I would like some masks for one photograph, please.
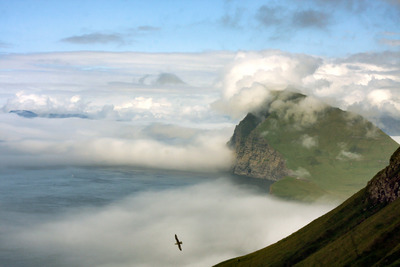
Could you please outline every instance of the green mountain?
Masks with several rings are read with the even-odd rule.
[[[236,155],[236,160],[232,168],[233,174],[276,181],[271,187],[271,193],[277,196],[295,200],[312,201],[322,198],[337,199],[344,200],[362,188],[373,175],[387,164],[387,160],[396,148],[398,144],[382,131],[361,116],[329,106],[313,98],[297,93],[284,91],[280,92],[272,92],[271,96],[261,110],[248,114],[237,126],[229,143]]]
[[[332,211],[314,221],[288,237],[272,245],[250,254],[223,262],[215,266],[297,266],[400,266],[400,147],[391,157],[389,166],[377,173],[367,186]]]

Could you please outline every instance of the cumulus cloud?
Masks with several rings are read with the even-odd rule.
[[[387,116],[399,118],[400,110],[399,101],[400,97],[398,89],[400,84],[399,56],[397,52],[371,53],[353,55],[347,58],[330,59],[304,55],[287,53],[271,50],[273,51],[249,52],[242,52],[238,53],[233,63],[227,68],[223,86],[223,91],[221,99],[215,103],[215,107],[235,117],[242,116],[238,113],[251,112],[258,109],[270,96],[269,92],[275,90],[294,90],[316,98],[337,107],[355,112],[364,116],[389,132],[393,126],[382,123],[381,118]],[[283,106],[283,103],[276,102],[275,106]],[[307,101],[312,101],[312,98],[307,98]],[[307,103],[304,103],[303,107],[307,107]]]
[[[231,115],[233,118],[238,119],[242,118],[243,114],[257,110],[265,104],[265,100],[269,97],[269,91],[265,89],[264,85],[256,84],[249,88],[247,87],[243,88],[239,92],[228,98],[224,98],[215,102],[211,104],[211,108],[212,107],[220,112]]]
[[[223,98],[229,98],[240,92],[241,88],[249,88],[254,84],[259,84],[263,85],[270,90],[283,90],[290,86],[295,87],[300,87],[303,79],[314,72],[322,62],[321,59],[310,56],[299,54],[292,54],[275,50],[255,52],[238,52],[232,65],[228,67],[227,73],[224,77],[224,83]]]
[[[2,240],[6,240],[9,246],[22,248],[38,260],[55,259],[59,266],[192,266],[210,266],[228,258],[245,254],[273,243],[288,235],[329,210],[331,206],[308,205],[281,201],[255,192],[251,189],[233,184],[224,179],[220,179],[184,188],[171,189],[155,192],[150,191],[134,195],[102,208],[84,208],[72,210],[58,217],[24,225],[8,226],[7,234],[2,236]],[[183,252],[179,251],[174,244],[174,234],[178,234],[183,243]]]
[[[59,96],[44,94],[26,93],[23,91],[19,91],[13,98],[9,98],[6,104],[2,107],[3,111],[8,112],[15,110],[27,110],[40,113],[44,112],[48,114],[53,113],[84,113],[88,103],[83,102],[80,95],[72,95],[71,97]]]
[[[279,51],[265,51],[259,52],[238,53],[232,66],[228,68],[227,73],[224,78],[224,83],[222,99],[216,102],[213,106],[234,116],[237,117],[244,113],[256,110],[268,100],[271,91],[279,91],[291,88],[301,88],[303,79],[313,73],[321,63],[321,59],[305,55],[294,55]],[[289,105],[289,102],[277,101],[270,107],[277,110],[284,105]],[[303,105],[307,105],[313,99],[306,99]],[[294,109],[292,115],[296,115]]]

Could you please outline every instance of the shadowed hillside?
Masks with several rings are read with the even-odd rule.
[[[286,238],[270,246],[250,254],[223,262],[215,266],[400,266],[400,260],[400,147],[391,157],[389,166],[377,173],[367,186],[347,200],[343,204]]]

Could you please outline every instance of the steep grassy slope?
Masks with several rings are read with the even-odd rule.
[[[400,147],[391,158],[390,165],[375,176],[368,185],[341,205],[325,215],[317,219],[290,236],[270,246],[250,254],[223,262],[215,266],[400,266],[400,260]]]
[[[272,123],[276,126],[273,131],[269,131],[266,137],[270,145],[279,151],[287,160],[287,167],[294,171],[292,175],[272,185],[272,192],[277,195],[288,197],[296,194],[297,188],[305,184],[314,185],[331,194],[341,198],[350,196],[365,185],[367,179],[387,164],[386,160],[395,149],[397,145],[391,138],[375,127],[369,122],[358,116],[351,117],[348,113],[336,108],[328,108],[324,113],[323,117],[316,122],[312,126],[296,129],[288,122],[271,118],[266,119],[257,129],[260,133],[270,130]],[[308,138],[309,144],[305,143]]]
[[[254,151],[256,151],[254,143],[260,137],[264,138],[270,147],[277,151],[285,160],[286,174],[271,186],[271,193],[284,198],[311,201],[322,197],[326,197],[343,200],[350,196],[363,187],[370,177],[385,166],[389,157],[397,147],[397,143],[375,126],[360,116],[334,108],[300,94],[285,92],[277,92],[270,102],[266,106],[266,110],[260,112],[257,116],[260,122],[256,125],[257,120],[252,116],[246,117],[241,126],[235,133],[237,138],[240,129],[244,129],[246,136],[234,142],[241,144],[250,143],[248,138],[252,138],[251,143]],[[242,155],[242,149],[236,145],[238,160],[244,170],[238,175],[246,175],[245,168],[249,165],[250,174],[257,173],[260,177],[255,161],[243,162],[243,159],[251,158],[258,159],[263,156]],[[257,166],[260,170],[268,168]],[[251,122],[245,122],[251,118]]]

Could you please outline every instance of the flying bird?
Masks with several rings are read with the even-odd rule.
[[[177,245],[180,251],[182,251],[182,247],[180,246],[184,243],[183,242],[179,240],[176,234],[175,233],[175,238],[176,242],[175,245]]]

